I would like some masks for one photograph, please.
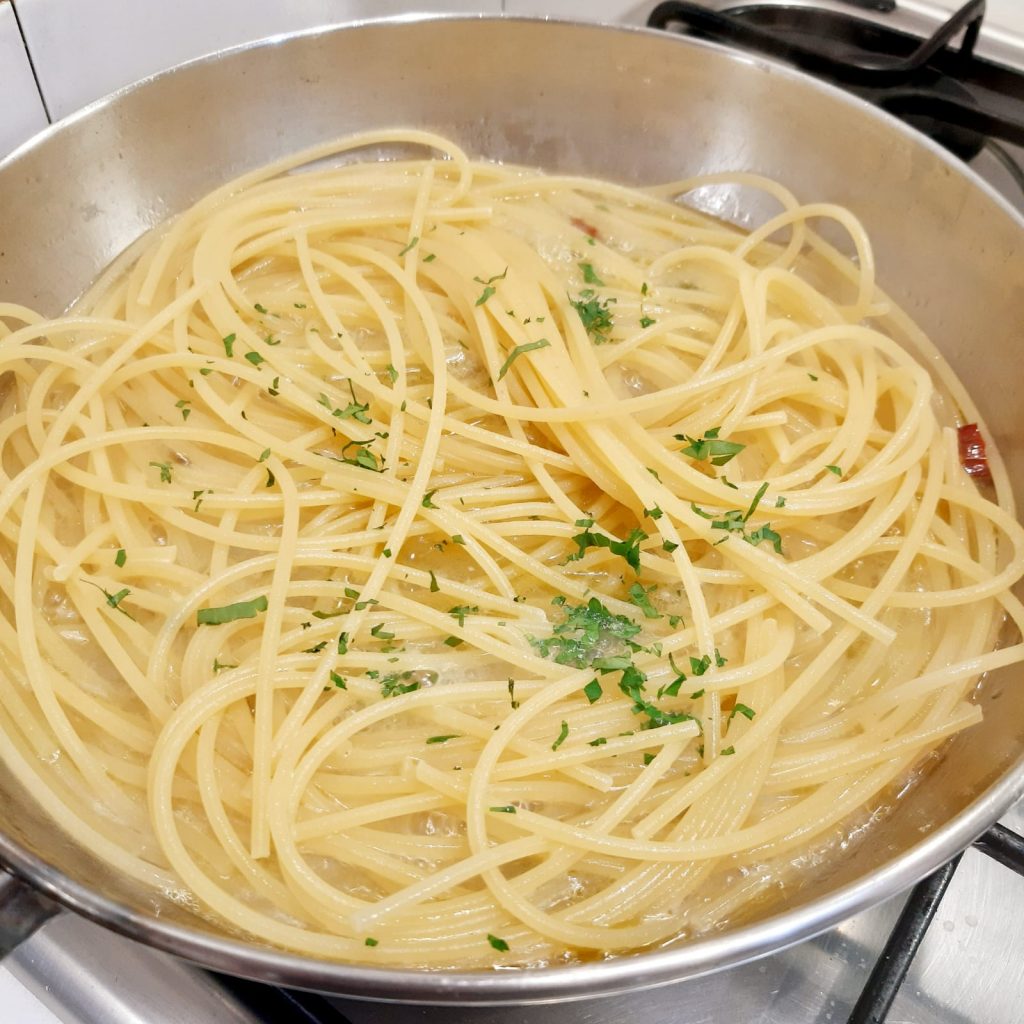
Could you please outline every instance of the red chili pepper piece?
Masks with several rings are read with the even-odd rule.
[[[991,479],[991,474],[987,458],[985,443],[977,423],[961,425],[958,429],[958,444],[960,461],[968,475],[981,479]]]
[[[591,238],[598,239],[599,235],[598,229],[592,225],[578,217],[571,217],[571,224],[586,234]]]

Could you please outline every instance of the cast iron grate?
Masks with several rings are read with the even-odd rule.
[[[961,854],[914,888],[848,1019],[848,1024],[884,1024],[892,1004],[960,862]],[[1001,825],[996,824],[977,840],[973,846],[1024,877],[1024,838]]]
[[[985,0],[970,0],[924,39],[880,21],[833,9],[738,1],[721,10],[686,0],[665,0],[653,10],[646,23],[651,27],[696,36],[777,58],[855,94],[921,130],[964,159],[969,160],[988,147],[1024,189],[1024,173],[1002,143],[1024,146],[1024,73],[976,55],[975,48],[985,11]],[[849,7],[881,14],[899,14],[893,0],[844,0]]]

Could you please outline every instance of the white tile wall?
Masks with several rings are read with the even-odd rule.
[[[34,81],[28,58],[13,10],[9,3],[0,1],[0,158],[47,125],[47,118]]]
[[[52,118],[60,118],[108,92],[187,59],[225,47],[283,32],[319,25],[412,12],[500,13],[502,0],[171,0],[17,0],[16,7]]]

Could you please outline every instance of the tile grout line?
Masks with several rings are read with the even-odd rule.
[[[52,124],[53,120],[41,84],[27,39],[18,13],[17,6],[14,0],[10,0],[10,4],[14,17],[16,26],[24,47],[29,66],[44,112],[48,124]]]

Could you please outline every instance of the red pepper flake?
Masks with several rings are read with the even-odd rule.
[[[991,474],[987,458],[985,443],[977,423],[961,425],[958,429],[958,444],[960,461],[969,476],[980,479],[991,480]]]
[[[578,229],[594,239],[598,239],[599,235],[598,229],[594,226],[585,221],[575,216],[571,218],[571,224]]]

